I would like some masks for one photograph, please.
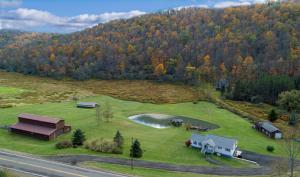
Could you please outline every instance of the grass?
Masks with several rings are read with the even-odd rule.
[[[0,78],[5,78],[0,80],[0,85],[10,87],[30,90],[31,92],[24,93],[16,99],[6,100],[6,102],[17,104],[32,104],[50,102],[58,102],[68,100],[72,100],[73,97],[83,98],[88,96],[101,95],[106,95],[124,100],[128,100],[151,103],[157,103],[161,104],[166,103],[173,103],[194,101],[199,99],[203,96],[194,88],[182,85],[178,85],[162,83],[158,83],[147,81],[129,81],[123,80],[119,81],[99,80],[77,81],[66,79],[60,81],[51,79],[32,76],[26,76],[16,73],[0,72]],[[0,105],[2,101],[0,100]]]
[[[145,152],[142,159],[146,160],[185,164],[204,165],[212,165],[205,161],[202,154],[196,149],[185,147],[184,142],[191,136],[191,132],[186,131],[184,127],[178,128],[160,129],[156,129],[135,123],[127,119],[128,116],[141,113],[158,113],[185,116],[203,120],[219,125],[220,128],[207,132],[218,135],[235,138],[238,140],[240,148],[264,154],[277,155],[283,155],[279,142],[268,138],[251,128],[251,124],[240,117],[224,109],[220,109],[214,104],[207,102],[200,102],[196,104],[191,103],[165,104],[160,105],[148,103],[142,103],[130,101],[125,101],[106,96],[99,96],[83,99],[81,101],[94,101],[101,104],[108,101],[113,106],[114,118],[111,122],[97,122],[95,116],[95,110],[75,108],[75,102],[50,103],[20,106],[6,109],[0,109],[0,125],[10,125],[17,121],[17,115],[24,112],[65,118],[67,124],[69,124],[74,128],[80,128],[85,132],[88,139],[101,138],[112,139],[116,131],[119,129],[125,138],[124,155],[114,155],[95,153],[82,148],[73,149],[57,150],[54,146],[56,142],[70,138],[71,134],[64,135],[51,142],[41,141],[19,135],[9,133],[5,130],[0,130],[0,147],[13,150],[42,155],[61,154],[93,154],[106,155],[118,157],[128,158],[130,142],[132,137],[139,139]],[[219,158],[220,161],[230,166],[241,167],[249,165],[233,159]],[[266,145],[271,145],[275,147],[273,154],[266,151]]]
[[[94,162],[86,162],[79,165],[85,167],[101,170],[111,171],[128,175],[132,176],[147,177],[162,177],[160,176],[167,177],[214,177],[218,177],[215,175],[206,175],[190,173],[176,172],[162,170],[154,169],[150,169],[146,168],[134,167],[132,170],[130,166],[126,166],[111,164],[100,163]],[[222,176],[225,177],[227,176]]]
[[[16,95],[21,93],[25,91],[24,90],[16,88],[10,87],[1,87],[0,85],[0,96],[1,96]]]

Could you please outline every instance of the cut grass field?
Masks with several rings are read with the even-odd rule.
[[[111,164],[100,163],[92,162],[86,162],[79,165],[85,167],[86,167],[98,170],[102,170],[111,171],[115,172],[132,176],[145,177],[193,177],[218,177],[215,175],[206,175],[190,173],[175,172],[169,171],[152,169],[135,167],[132,170],[130,166],[126,166]],[[250,177],[257,177],[255,176],[247,176]],[[263,176],[258,176],[261,177],[265,177]],[[227,176],[222,176],[225,177]]]
[[[182,164],[207,165],[212,165],[204,159],[202,154],[196,149],[185,147],[184,142],[191,136],[192,132],[186,131],[184,127],[179,128],[157,129],[138,124],[128,120],[127,116],[143,113],[158,113],[185,116],[203,120],[219,125],[220,128],[207,132],[218,135],[235,138],[239,141],[239,148],[264,154],[277,155],[283,155],[279,142],[266,137],[252,128],[250,123],[238,116],[224,109],[220,109],[214,104],[207,102],[200,102],[196,104],[191,103],[165,104],[158,105],[149,103],[142,103],[130,101],[125,101],[106,96],[99,96],[82,99],[82,101],[94,101],[100,103],[109,102],[113,106],[114,118],[111,122],[102,122],[98,123],[95,117],[95,110],[91,109],[80,109],[75,107],[75,102],[49,103],[14,107],[0,110],[0,125],[11,125],[17,121],[17,115],[24,112],[28,113],[46,115],[64,118],[68,124],[75,128],[80,128],[85,132],[88,139],[101,138],[112,139],[116,131],[120,130],[125,139],[124,155],[115,155],[96,153],[83,148],[57,150],[54,146],[56,142],[72,138],[70,134],[64,135],[51,142],[42,141],[19,135],[12,134],[4,130],[0,130],[0,147],[13,150],[42,155],[71,154],[96,154],[128,158],[129,154],[129,148],[132,137],[139,139],[145,154],[142,159],[146,160],[166,162]],[[227,165],[237,167],[243,167],[248,164],[233,159],[219,158],[218,160]],[[266,145],[271,145],[275,147],[273,154],[266,151]]]

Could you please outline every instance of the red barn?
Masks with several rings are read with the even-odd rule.
[[[29,114],[21,114],[18,116],[19,122],[15,124],[10,127],[11,132],[26,135],[45,140],[51,140],[62,134],[72,131],[70,126],[66,126],[64,120],[63,120],[56,118],[52,118],[44,116],[35,115]]]

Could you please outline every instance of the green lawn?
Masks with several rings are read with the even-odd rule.
[[[53,116],[64,118],[67,124],[71,125],[74,129],[79,128],[85,132],[88,139],[99,138],[103,138],[112,139],[116,131],[119,130],[125,138],[125,153],[122,155],[100,154],[126,158],[129,156],[129,149],[131,137],[139,139],[144,150],[144,154],[143,159],[147,160],[186,164],[206,165],[210,165],[196,149],[185,147],[184,142],[191,136],[192,132],[186,131],[184,127],[179,128],[157,129],[145,126],[132,122],[127,119],[128,116],[141,113],[161,113],[191,117],[211,122],[220,126],[220,128],[207,132],[210,133],[238,139],[240,148],[264,154],[283,155],[279,142],[268,138],[251,128],[251,124],[240,117],[224,109],[219,109],[216,105],[206,102],[200,102],[197,104],[190,103],[168,104],[158,105],[154,104],[119,100],[106,96],[99,96],[84,99],[83,101],[95,101],[101,104],[108,100],[113,107],[114,115],[113,121],[108,123],[104,122],[97,124],[95,116],[95,110],[91,109],[81,109],[75,108],[75,102],[50,103],[20,106],[6,109],[0,109],[0,125],[10,125],[17,121],[17,115],[24,112],[29,113]],[[92,154],[99,154],[82,148],[73,149],[57,150],[54,146],[56,142],[70,138],[72,133],[61,136],[54,141],[49,142],[37,140],[23,136],[11,134],[4,130],[0,129],[0,147],[13,150],[42,155],[61,154],[77,154],[81,153]],[[238,167],[245,166],[245,163],[233,159],[219,158],[222,162],[232,166]],[[266,151],[266,145],[271,145],[275,147],[273,154]]]
[[[134,167],[132,170],[130,166],[126,166],[111,164],[100,163],[92,162],[85,162],[87,163],[80,164],[80,166],[96,169],[111,171],[115,172],[129,175],[133,176],[146,177],[185,177],[218,177],[215,175],[206,175],[190,173],[175,172],[162,170],[154,169],[148,169],[146,168]],[[222,176],[225,177],[227,176]]]

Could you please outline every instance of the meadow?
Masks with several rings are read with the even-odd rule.
[[[0,125],[11,125],[17,121],[17,115],[24,112],[29,113],[57,117],[65,119],[67,124],[72,126],[75,129],[79,128],[84,131],[88,139],[102,138],[111,139],[117,130],[121,132],[125,139],[125,147],[123,155],[111,155],[112,156],[128,158],[129,154],[129,148],[131,141],[131,137],[139,139],[145,152],[143,158],[146,160],[188,164],[210,165],[196,149],[185,147],[184,142],[191,136],[192,132],[186,131],[184,127],[179,128],[157,129],[138,124],[128,120],[128,116],[143,113],[158,113],[183,116],[186,116],[207,121],[219,125],[220,128],[207,132],[210,133],[238,139],[239,148],[264,154],[279,155],[283,155],[279,142],[268,138],[251,128],[251,124],[247,121],[236,115],[211,103],[202,101],[196,104],[190,102],[174,104],[160,104],[162,105],[121,100],[106,96],[96,96],[83,99],[81,101],[93,101],[102,104],[108,101],[112,106],[114,114],[114,119],[110,122],[98,121],[96,118],[96,112],[92,109],[80,109],[75,107],[75,102],[49,103],[20,106],[0,110]],[[37,140],[27,137],[10,133],[6,130],[2,129],[0,132],[0,146],[3,148],[35,154],[44,155],[67,154],[93,154],[108,155],[110,154],[102,154],[89,151],[83,148],[58,150],[53,146],[59,141],[71,138],[71,133],[61,136],[55,140],[49,142]],[[233,159],[219,158],[218,160],[230,165],[237,166],[243,166],[243,163]],[[266,151],[266,145],[271,145],[275,147],[273,154]]]
[[[63,140],[70,140],[72,133],[67,134],[59,137],[55,140],[49,142],[37,140],[29,137],[13,134],[4,129],[0,129],[0,147],[7,149],[40,155],[73,154],[91,154],[127,158],[129,157],[129,150],[131,142],[131,138],[137,138],[141,142],[144,153],[143,159],[148,160],[184,164],[211,165],[198,150],[185,147],[184,142],[190,137],[193,132],[186,131],[184,127],[178,128],[157,129],[139,124],[135,123],[128,119],[129,116],[144,113],[156,113],[190,117],[206,121],[218,125],[220,128],[206,132],[213,134],[237,139],[239,144],[239,148],[259,153],[280,156],[285,156],[281,146],[281,141],[272,140],[262,134],[251,128],[251,123],[246,119],[212,103],[198,100],[206,100],[208,92],[216,98],[219,94],[208,87],[203,90],[180,85],[164,84],[145,81],[92,81],[78,82],[70,80],[63,80],[59,81],[47,78],[42,78],[11,73],[0,72],[0,83],[1,93],[0,104],[11,104],[11,108],[0,108],[0,125],[5,127],[17,122],[17,115],[21,113],[27,113],[52,116],[65,119],[67,124],[72,126],[75,129],[79,128],[83,130],[89,140],[103,138],[111,140],[118,129],[123,134],[125,141],[124,154],[120,155],[107,154],[92,152],[83,148],[74,148],[59,150],[54,147],[56,143]],[[93,101],[102,104],[108,101],[112,106],[114,117],[111,122],[98,121],[96,118],[96,111],[93,109],[82,109],[76,108],[75,97],[81,101]],[[249,164],[231,159],[214,157],[224,164],[237,167],[249,166]],[[272,154],[266,150],[267,145],[275,146],[275,150]]]

